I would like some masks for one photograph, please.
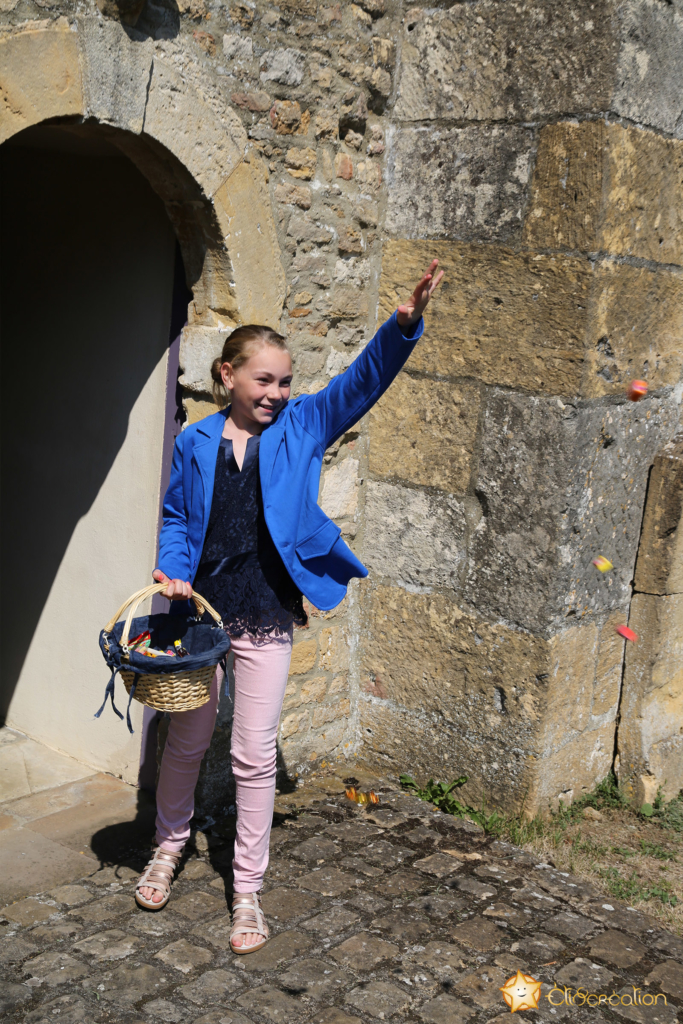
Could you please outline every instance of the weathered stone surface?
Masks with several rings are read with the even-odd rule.
[[[465,557],[466,516],[463,503],[447,495],[370,480],[367,485],[365,506],[367,549],[363,554],[364,564],[379,576],[409,586],[431,586],[458,587]]]
[[[38,947],[14,935],[3,937],[0,943],[0,963],[7,964],[20,962],[26,959],[30,956],[38,952]]]
[[[410,994],[408,990],[388,982],[374,981],[352,989],[345,997],[346,1002],[360,1011],[379,1018],[390,1017],[407,1009],[410,1004]]]
[[[642,268],[607,261],[597,265],[592,290],[592,305],[581,393],[591,398],[609,394],[623,395],[630,380],[646,378],[651,389],[675,385],[681,379],[683,364],[683,278],[667,270]]]
[[[342,964],[353,966],[362,963],[366,969],[373,967],[384,960],[391,959],[398,955],[400,949],[395,945],[366,932],[361,932],[351,937],[329,951],[330,956]]]
[[[83,81],[85,106],[88,114],[98,120],[140,134],[144,125],[147,94],[154,53],[153,41],[149,39],[131,39],[120,22],[108,19],[86,17],[79,23],[79,30],[84,71]]]
[[[488,917],[502,921],[507,923],[518,929],[527,927],[532,922],[532,916],[529,910],[525,912],[503,903],[495,903],[485,909],[482,913],[483,917]]]
[[[451,129],[411,128],[394,129],[388,136],[387,187],[389,202],[385,226],[388,232],[402,238],[451,238],[504,241],[520,236],[531,163],[536,143],[534,131],[525,128],[488,126]],[[423,185],[426,180],[434,185],[425,189]]]
[[[537,701],[542,700],[545,684],[537,679],[547,671],[548,648],[545,641],[463,614],[457,605],[440,595],[410,594],[399,588],[379,587],[362,598],[366,637],[362,649],[362,684],[366,692],[381,700],[360,706],[362,726],[366,744],[382,750],[385,757],[393,749],[399,761],[409,748],[414,772],[429,775],[438,763],[440,775],[463,774],[485,779],[486,791],[508,799],[518,790],[521,769],[510,756],[510,748],[533,749],[535,744]],[[432,713],[438,712],[443,720],[438,729],[420,716],[428,693]],[[415,710],[416,716],[408,721],[396,705]],[[515,679],[514,693],[509,684],[510,677]],[[393,702],[383,708],[385,698]]]
[[[214,359],[221,356],[224,342],[230,331],[198,325],[187,325],[182,329],[179,360],[182,373],[179,379],[180,385],[190,391],[211,394],[213,382],[211,375],[211,367]]]
[[[413,852],[410,848],[401,847],[382,839],[373,839],[362,851],[363,858],[373,864],[380,865],[386,869],[395,867],[407,859],[413,856]]]
[[[57,902],[71,907],[80,905],[92,899],[92,895],[89,890],[83,886],[77,885],[65,885],[52,890],[51,895]]]
[[[516,953],[536,961],[546,960],[550,957],[554,958],[565,949],[565,945],[558,938],[539,932],[513,943],[510,948],[512,953]]]
[[[683,999],[683,966],[672,960],[667,960],[657,966],[646,978],[646,984],[677,999]]]
[[[381,917],[375,918],[371,923],[372,929],[379,929],[390,939],[412,944],[418,943],[432,931],[432,925],[423,918],[414,916],[414,912],[407,912],[403,910],[398,910]]]
[[[683,207],[679,185],[683,155],[683,143],[647,131],[592,121],[581,123],[562,122],[542,128],[523,235],[526,244],[537,247],[596,252],[601,250],[617,254],[638,256],[666,264],[680,262]]]
[[[237,998],[236,1002],[247,1011],[264,1017],[268,1020],[279,1024],[284,1021],[297,1020],[309,1009],[283,990],[272,985],[262,985],[247,992]],[[251,957],[259,955],[256,953],[248,955]]]
[[[498,947],[505,943],[507,938],[505,930],[492,922],[478,917],[474,917],[455,926],[451,933],[451,937],[464,946],[482,951],[487,951]]]
[[[78,1024],[82,1022],[92,1020],[91,1010],[85,1001],[72,994],[61,996],[43,1003],[39,1008],[27,1014],[24,1019],[25,1024],[53,1024],[56,1018],[63,1024]]]
[[[566,912],[557,915],[545,921],[543,927],[548,931],[554,934],[573,940],[581,940],[595,930],[595,923],[589,919],[577,914]]]
[[[461,1024],[475,1013],[475,1008],[448,994],[440,994],[427,1002],[417,1011],[420,1019],[431,1024]]]
[[[562,967],[555,976],[555,983],[559,986],[570,986],[577,990],[580,986],[589,992],[601,991],[613,982],[615,976],[605,968],[582,958],[576,958],[574,961]]]
[[[46,952],[25,964],[23,970],[25,974],[43,984],[53,987],[60,984],[76,981],[88,975],[90,970],[74,958],[63,952]]]
[[[317,644],[316,640],[299,640],[293,647],[291,663],[290,664],[290,674],[294,675],[306,673],[314,667],[317,654]]]
[[[632,600],[628,622],[638,637],[638,643],[629,645],[626,651],[618,740],[620,785],[627,797],[638,807],[645,803],[652,803],[661,785],[665,799],[673,799],[683,786],[683,736],[681,732],[681,709],[683,705],[683,593],[663,596],[636,593]]]
[[[2,908],[3,917],[22,926],[29,926],[45,920],[57,912],[58,908],[32,898],[28,898]]]
[[[315,959],[304,959],[297,962],[280,976],[280,982],[290,993],[305,994],[315,999],[331,997],[344,986],[348,986],[350,980],[349,976],[339,969],[330,969],[328,963]]]
[[[151,1017],[172,1024],[181,1024],[185,1017],[185,1013],[183,1009],[167,1000],[161,999],[157,999],[147,1003],[143,1006],[143,1011]]]
[[[378,476],[403,479],[412,483],[435,487],[451,492],[462,493],[467,490],[479,413],[479,391],[476,386],[464,384],[455,387],[449,383],[412,377],[405,373],[400,373],[389,390],[370,411],[370,471]]]
[[[396,113],[400,121],[441,118],[456,120],[530,120],[550,115],[608,109],[618,58],[617,24],[611,3],[598,7],[585,0],[574,7],[574,18],[568,19],[562,3],[534,3],[517,8],[486,1],[473,7],[458,4],[429,15],[420,10],[406,19]]]
[[[30,22],[21,30],[0,39],[0,92],[3,97],[3,111],[0,143],[27,127],[49,118],[76,116],[83,114],[83,101],[77,37],[70,29],[65,19],[61,19],[46,29],[43,22],[32,28]]]
[[[347,458],[331,467],[324,473],[322,494],[320,503],[323,510],[330,518],[337,519],[354,514],[357,508],[358,500],[358,473],[359,463],[357,459]]]
[[[183,938],[167,946],[155,955],[155,959],[159,959],[166,965],[186,974],[200,966],[209,963],[213,957],[209,951],[201,947],[195,946]]]
[[[286,284],[271,204],[265,181],[265,169],[260,157],[250,149],[248,161],[242,161],[214,195],[214,208],[227,246],[232,268],[235,296],[241,322],[263,324],[278,329],[285,298]]]
[[[631,402],[605,408],[567,405],[552,399],[530,399],[496,390],[490,394],[484,413],[483,443],[474,488],[485,513],[474,532],[465,595],[482,614],[509,619],[528,629],[542,629],[552,622],[564,624],[566,617],[619,609],[628,604],[649,467],[658,449],[674,433],[677,415],[672,402],[652,398],[639,405]],[[616,564],[607,577],[587,569],[598,551]]]
[[[133,936],[129,936],[124,932],[118,929],[111,929],[93,935],[76,943],[72,948],[76,951],[92,957],[96,962],[123,959],[135,952],[136,947],[140,945],[140,939]]]
[[[341,906],[332,906],[330,909],[303,922],[300,926],[309,931],[314,931],[324,936],[338,936],[351,927],[359,920],[359,915],[353,911]]]
[[[307,913],[318,905],[318,901],[308,894],[297,890],[284,888],[278,888],[271,890],[263,895],[262,906],[267,918],[282,923],[289,921],[303,914]]]
[[[317,892],[325,896],[337,896],[358,884],[358,880],[353,876],[340,871],[336,867],[318,869],[304,875],[297,879],[297,884],[304,888]]]
[[[221,969],[205,972],[196,981],[182,986],[177,990],[183,997],[200,1006],[220,1002],[226,1002],[234,993],[242,988],[242,981],[236,974]]]
[[[192,921],[204,920],[226,910],[225,900],[206,892],[198,891],[174,900],[173,911]]]
[[[683,438],[666,445],[656,456],[650,473],[635,571],[635,589],[640,592],[658,595],[683,593]]]
[[[166,977],[156,968],[145,964],[140,966],[132,966],[124,965],[114,970],[99,973],[83,982],[83,986],[89,990],[98,992],[100,999],[121,1004],[133,1004],[144,998],[155,994],[166,986]]]
[[[446,918],[451,914],[456,914],[462,910],[465,906],[464,901],[447,892],[441,892],[434,894],[430,894],[419,897],[408,904],[409,908],[422,911],[432,918],[438,920],[442,920]]]
[[[594,939],[590,946],[590,955],[617,967],[623,968],[630,967],[637,963],[647,952],[646,947],[633,937],[615,930],[607,930]]]
[[[224,1024],[226,1017],[226,1010],[224,1008],[214,1011],[195,1019],[194,1024]],[[240,1012],[235,1010],[231,1007],[229,1013],[230,1024],[253,1024],[252,1020]]]
[[[289,960],[307,951],[313,943],[312,937],[297,931],[290,930],[279,934],[270,939],[263,948],[244,957],[240,962],[244,964],[246,970],[257,972],[261,971],[274,970],[280,962]]]
[[[330,840],[320,837],[312,837],[292,849],[291,853],[295,857],[309,863],[317,863],[325,861],[336,860],[339,856],[341,852],[340,848]]]
[[[463,976],[460,969],[465,966],[462,960],[462,949],[443,940],[432,940],[427,942],[422,950],[412,950],[403,958],[404,966],[410,963],[428,971],[450,987]]]
[[[506,974],[498,967],[483,966],[472,973],[467,975],[455,986],[454,991],[458,996],[471,999],[478,1006],[487,1009],[500,1005],[500,987],[504,985],[506,980]]]
[[[680,83],[683,73],[683,20],[680,9],[677,5],[656,3],[651,0],[633,0],[622,9],[622,43],[617,70],[616,85],[611,108],[623,117],[657,127],[668,133],[679,131],[683,105]]]
[[[173,153],[186,167],[208,196],[213,196],[241,161],[247,141],[246,133],[238,117],[226,106],[220,119],[202,96],[200,92],[167,63],[155,56],[149,85],[145,115],[144,130]]]
[[[450,876],[462,868],[463,864],[445,853],[440,852],[415,861],[413,867],[421,872],[443,878]]]
[[[32,993],[30,989],[23,985],[8,982],[4,984],[0,990],[0,1012],[5,1013],[9,1013],[17,1010],[24,1003],[29,1001],[32,997]]]
[[[132,907],[132,900],[130,895],[116,894],[101,899],[82,907],[77,907],[69,912],[70,916],[77,917],[86,924],[100,924],[120,916],[130,911]]]
[[[406,296],[405,280],[417,279],[434,257],[438,258],[448,281],[425,315],[426,330],[406,366],[429,373],[476,379],[531,391],[570,395],[578,392],[581,376],[591,271],[588,262],[577,258],[512,252],[502,247],[440,241],[428,242],[395,240],[385,243],[380,284],[380,316],[389,315]]]
[[[622,1017],[640,1024],[675,1024],[678,1020],[678,1013],[676,1007],[670,1003],[664,1004],[661,995],[659,1001],[654,1001],[653,993],[653,1005],[643,1005],[634,1000],[633,986],[627,985],[617,990],[617,995],[621,997],[619,1003],[614,1006],[614,1011]]]

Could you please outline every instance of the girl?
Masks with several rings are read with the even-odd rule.
[[[317,505],[322,458],[328,446],[359,420],[382,395],[407,360],[423,330],[422,313],[443,276],[435,259],[407,302],[399,307],[347,370],[314,395],[303,395],[290,402],[292,363],[283,337],[264,326],[242,326],[230,335],[212,369],[215,396],[220,406],[231,396],[231,405],[184,430],[176,440],[170,483],[165,498],[156,581],[169,583],[164,593],[170,600],[188,600],[195,588],[220,612],[234,651],[234,714],[230,756],[236,781],[237,827],[234,856],[233,915],[230,944],[235,953],[249,953],[263,947],[269,936],[259,897],[268,856],[276,777],[276,736],[289,668],[294,624],[305,624],[302,594],[318,609],[329,610],[342,601],[351,576],[366,577],[367,571],[340,537],[340,529]],[[141,906],[159,910],[168,902],[173,876],[189,834],[199,767],[213,732],[223,671],[216,671],[209,702],[197,709],[172,714],[157,787],[156,848],[136,888],[136,900]]]

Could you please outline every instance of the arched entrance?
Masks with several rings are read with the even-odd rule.
[[[100,24],[86,19],[75,34],[63,25],[21,31],[0,41],[0,132],[3,174],[3,498],[7,505],[3,518],[5,672],[2,679],[8,723],[53,747],[134,782],[138,773],[140,729],[133,738],[113,716],[92,722],[106,675],[97,644],[97,633],[118,603],[148,581],[155,561],[167,384],[167,366],[176,248],[180,243],[186,281],[192,290],[185,341],[187,363],[208,361],[227,327],[253,319],[278,326],[285,287],[262,170],[231,110],[218,117],[193,87],[155,60],[145,72],[141,117],[132,109],[141,97],[135,81],[125,98],[102,85],[126,72],[126,59],[139,63],[149,50],[134,51],[120,26],[106,25],[106,32],[121,32],[120,47],[90,59]],[[191,418],[209,411],[201,382],[186,373]]]

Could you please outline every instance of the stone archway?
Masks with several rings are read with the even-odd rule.
[[[0,38],[0,143],[25,128],[46,121],[80,124],[93,120],[109,128],[111,139],[137,166],[164,202],[180,243],[188,279],[194,297],[184,341],[185,390],[205,395],[208,386],[200,369],[220,342],[220,332],[240,322],[259,322],[278,327],[285,295],[285,284],[263,162],[249,144],[245,130],[235,113],[215,94],[209,96],[154,52],[152,40],[132,41],[119,23],[91,16],[70,24],[64,17],[46,27],[45,23],[29,24]],[[209,411],[199,397],[196,409],[190,396],[188,412],[192,419]]]
[[[186,407],[191,420],[211,411],[205,375],[226,330],[240,322],[262,322],[279,327],[285,288],[263,164],[249,148],[246,133],[235,115],[154,55],[151,42],[133,43],[119,24],[90,17],[71,26],[63,18],[51,25],[30,25],[0,36],[0,143],[30,128],[51,125],[83,137],[95,130],[132,162],[162,201],[181,247],[187,282],[193,294],[182,344]],[[40,619],[40,629],[60,638],[67,628],[53,605],[60,601],[85,614],[79,626],[89,659],[75,663],[66,648],[56,653],[62,668],[52,671],[52,645],[32,641],[30,665],[22,685],[21,716],[8,722],[44,742],[135,783],[140,732],[132,738],[114,717],[91,728],[88,721],[100,698],[106,674],[96,643],[97,633],[115,606],[148,579],[149,559],[118,559],[116,581],[108,577],[106,599],[101,596],[91,555],[98,533],[90,522],[88,543],[77,558],[80,583],[90,581],[92,594],[74,588],[72,562],[65,556]],[[153,466],[145,468],[147,489],[142,497],[150,535],[144,539],[152,559],[159,483]],[[132,431],[148,430],[155,421],[151,404]],[[158,366],[153,371],[158,406],[165,370]],[[103,206],[111,196],[111,178],[101,191]],[[79,544],[90,506],[70,547]],[[88,737],[88,747],[76,742],[78,732]],[[51,704],[54,699],[63,705],[59,717]],[[120,536],[132,531],[134,524],[124,524]],[[107,525],[106,545],[112,547],[111,533]],[[32,711],[32,703],[40,705],[40,717]]]

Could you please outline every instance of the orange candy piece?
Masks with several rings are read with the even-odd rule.
[[[646,381],[640,380],[632,380],[627,389],[627,396],[630,400],[635,402],[638,401],[646,395],[648,391],[648,385]]]
[[[625,639],[633,642],[637,642],[638,638],[637,634],[627,626],[620,626],[616,628],[615,632]]]

